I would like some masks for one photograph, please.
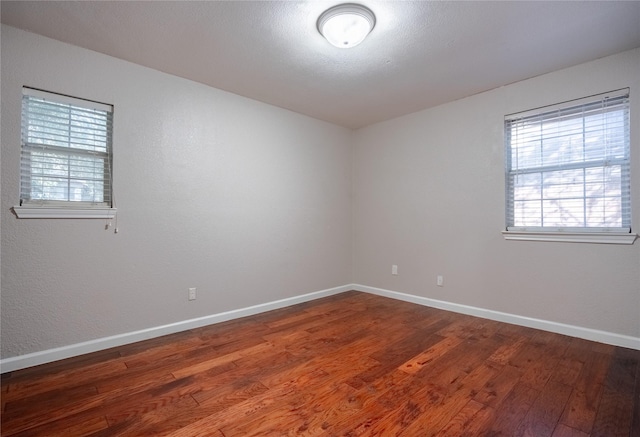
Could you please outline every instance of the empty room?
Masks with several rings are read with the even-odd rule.
[[[1,1],[0,55],[0,235],[1,436],[369,436],[640,437],[640,85],[640,1],[253,1]]]

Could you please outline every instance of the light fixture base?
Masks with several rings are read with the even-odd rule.
[[[375,26],[376,20],[374,13],[366,7],[358,4],[348,3],[334,6],[321,14],[317,22],[317,28],[320,34],[324,36],[331,44],[339,48],[349,48],[354,47],[362,42]]]

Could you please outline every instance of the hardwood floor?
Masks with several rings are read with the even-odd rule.
[[[357,292],[350,292],[248,318],[223,323],[2,375],[2,436],[308,436],[533,436],[537,437],[640,436],[640,352],[457,314]]]

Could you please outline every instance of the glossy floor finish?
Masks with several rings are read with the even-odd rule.
[[[2,379],[2,436],[11,436],[287,436],[533,436],[537,437],[640,436],[640,352],[462,315],[357,292],[350,292],[279,310],[7,374]]]

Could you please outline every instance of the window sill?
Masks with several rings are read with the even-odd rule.
[[[529,231],[502,231],[505,240],[534,241],[561,242],[591,243],[602,244],[624,244],[629,245],[633,244],[638,235],[634,233],[622,232],[551,232]]]
[[[110,219],[114,218],[117,210],[116,208],[66,208],[44,207],[14,206],[13,210],[18,218],[23,219],[43,218],[56,219],[66,218],[73,219]]]

